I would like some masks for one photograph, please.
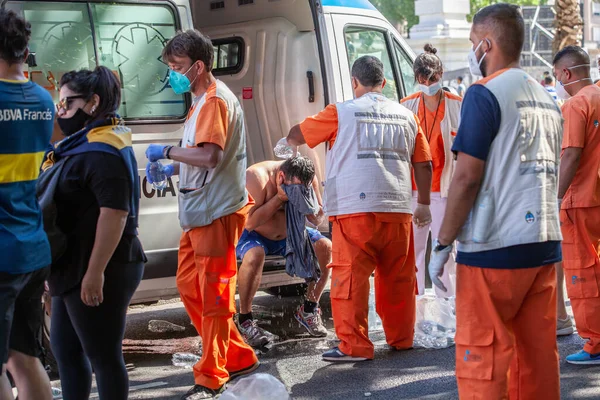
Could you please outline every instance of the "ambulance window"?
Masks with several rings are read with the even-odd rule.
[[[400,44],[394,41],[395,52],[401,75],[403,80],[405,92],[403,96],[407,96],[411,94],[416,92],[418,89],[411,60],[402,48]]]
[[[183,117],[187,110],[185,97],[174,93],[170,87],[168,78],[169,70],[161,58],[161,52],[169,38],[173,37],[177,29],[175,18],[171,8],[161,5],[91,3],[90,5],[96,42],[99,65],[107,66],[119,77],[122,85],[122,101],[119,111],[122,116],[128,119],[170,119]]]
[[[89,69],[96,66],[94,45],[88,9],[86,3],[70,3],[23,1],[9,2],[6,7],[13,10],[30,22],[32,26],[32,34],[29,44],[30,51],[36,54],[36,66],[29,66],[27,73],[29,79],[45,88],[52,94],[54,101],[58,103],[58,83],[64,73],[72,70]]]
[[[32,37],[30,43],[30,51],[35,52],[37,66],[30,66],[28,73],[30,79],[49,90],[58,102],[58,83],[63,74],[71,70],[92,69],[99,65],[108,66],[120,80],[122,87],[122,101],[119,111],[120,115],[129,120],[170,120],[183,118],[187,110],[186,96],[174,94],[169,85],[167,65],[161,60],[161,52],[168,39],[173,36],[178,28],[173,10],[164,4],[134,4],[26,1],[9,1],[7,6],[26,18],[32,24]]]
[[[374,56],[381,60],[384,66],[384,72],[386,83],[382,93],[387,97],[392,100],[398,101],[399,99],[397,86],[389,51],[387,44],[385,33],[370,28],[362,27],[347,27],[345,31],[345,39],[349,65],[351,70],[354,61],[363,56],[369,55]]]
[[[237,38],[216,39],[212,41],[214,49],[213,74],[217,76],[224,75],[232,75],[240,72],[243,67],[244,53],[244,42],[241,38]]]

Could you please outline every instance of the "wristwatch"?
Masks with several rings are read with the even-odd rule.
[[[444,245],[440,244],[438,240],[436,238],[434,245],[435,243],[434,251],[442,251],[448,247],[450,246],[450,244],[446,245]]]

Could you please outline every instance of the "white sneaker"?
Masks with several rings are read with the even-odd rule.
[[[238,325],[239,330],[247,344],[253,347],[260,347],[264,346],[269,343],[269,339],[258,326],[255,320],[247,320],[243,323]]]
[[[574,333],[574,326],[571,318],[569,316],[565,319],[557,319],[557,331],[556,335],[559,336],[563,336],[570,335]]]

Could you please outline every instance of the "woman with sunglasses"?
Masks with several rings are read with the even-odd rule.
[[[57,106],[57,122],[66,138],[52,146],[43,166],[43,174],[62,165],[54,196],[57,212],[56,225],[67,237],[67,249],[53,260],[49,282],[52,298],[51,345],[58,363],[64,400],[89,399],[93,371],[95,372],[100,400],[126,400],[128,393],[128,378],[122,352],[127,307],[142,277],[145,257],[137,232],[139,193],[137,166],[131,144],[131,132],[116,113],[120,103],[120,85],[114,74],[106,67],[99,67],[92,71],[85,70],[68,72],[60,79],[60,100]]]
[[[430,229],[433,239],[437,237],[445,211],[448,192],[454,169],[454,163],[451,149],[460,121],[461,97],[443,90],[442,85],[443,66],[440,58],[436,55],[437,51],[431,44],[425,44],[424,52],[416,57],[413,66],[414,74],[420,90],[400,102],[418,116],[421,128],[427,139],[431,150],[433,171],[431,193],[431,203],[430,207],[432,220],[427,223],[419,225],[414,225],[415,252],[417,267],[417,283],[419,296],[424,294],[425,278],[425,256]],[[449,277],[455,274],[455,268],[454,257],[451,257],[446,266],[442,280],[448,291],[444,293],[439,288],[435,287],[436,295],[440,297],[454,296],[454,286]],[[413,205],[417,206],[416,186],[413,180]]]

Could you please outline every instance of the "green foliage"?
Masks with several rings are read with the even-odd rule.
[[[467,20],[471,23],[474,14],[482,8],[492,4],[498,3],[503,1],[493,0],[470,0],[470,11],[471,11],[469,15],[467,15]],[[532,6],[543,5],[547,4],[547,0],[510,0],[505,2],[507,2],[511,4],[515,4],[521,6]]]
[[[415,15],[415,0],[370,0],[373,5],[389,20],[394,23],[398,23],[406,21],[408,30],[419,22],[419,17]],[[467,17],[468,22],[472,21],[473,15],[480,9],[488,5],[500,2],[502,2],[497,0],[470,0],[470,13]],[[506,1],[512,4],[517,4],[521,6],[530,6],[543,5],[547,4],[547,0],[508,0]]]
[[[373,5],[389,20],[393,23],[398,23],[406,21],[409,29],[414,25],[418,24],[419,20],[419,17],[415,15],[415,0],[370,0]]]

